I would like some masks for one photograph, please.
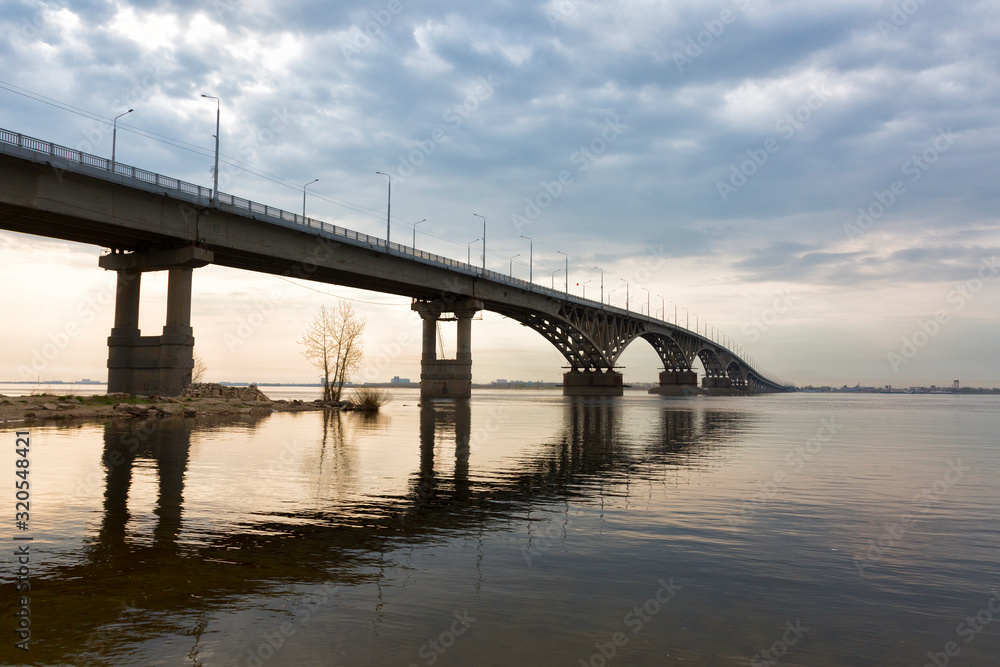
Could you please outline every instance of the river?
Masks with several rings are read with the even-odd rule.
[[[79,665],[592,665],[996,665],[1000,648],[1000,520],[1000,397],[803,394],[668,399],[633,391],[618,399],[571,399],[555,391],[476,391],[470,402],[419,402],[417,391],[398,390],[380,415],[310,413],[35,426],[30,431],[30,519],[26,532],[15,529],[16,428],[0,428],[9,545],[30,544],[30,593],[16,593],[14,545],[0,561],[2,664]],[[30,595],[30,654],[15,648],[15,613]]]

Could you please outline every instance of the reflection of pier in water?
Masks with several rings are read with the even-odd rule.
[[[479,534],[490,525],[522,517],[534,507],[594,495],[581,487],[625,475],[640,475],[654,464],[690,465],[739,431],[746,414],[664,409],[647,445],[626,447],[619,443],[622,421],[621,406],[611,401],[568,401],[562,432],[499,473],[486,477],[469,477],[472,446],[487,447],[489,441],[474,432],[469,402],[426,402],[420,408],[420,462],[405,494],[284,514],[270,511],[265,521],[246,521],[215,536],[199,536],[199,543],[183,542],[183,499],[192,433],[216,428],[253,427],[255,418],[200,420],[167,419],[149,424],[106,423],[103,462],[107,470],[102,522],[81,563],[58,567],[51,577],[33,582],[34,622],[47,629],[34,648],[50,659],[101,649],[102,632],[116,635],[106,640],[117,647],[161,633],[192,633],[173,624],[225,604],[231,595],[266,594],[272,587],[290,584],[356,584],[377,579],[379,556],[401,546],[413,546],[442,535]],[[130,537],[128,500],[135,464],[155,462],[159,486],[151,539]],[[352,456],[342,420],[364,417],[334,413],[325,417],[317,476],[352,474]],[[436,461],[435,449],[454,444],[454,466]],[[145,612],[139,625],[127,623],[130,607]],[[448,467],[453,471],[446,478],[439,471]]]

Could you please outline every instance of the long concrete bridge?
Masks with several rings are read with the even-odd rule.
[[[177,395],[192,379],[194,337],[190,319],[193,270],[209,263],[410,297],[423,323],[421,390],[422,397],[469,397],[472,377],[471,319],[480,309],[499,313],[539,332],[565,356],[569,370],[564,375],[565,395],[622,395],[624,382],[615,364],[628,345],[641,338],[651,345],[663,363],[659,387],[661,393],[685,393],[697,386],[696,358],[704,370],[702,388],[711,392],[785,391],[790,387],[767,375],[721,341],[669,322],[573,295],[221,192],[214,199],[212,190],[0,128],[0,229],[108,247],[110,253],[99,258],[100,267],[118,272],[114,326],[108,340],[108,390],[139,394]],[[141,273],[169,270],[166,322],[160,336],[142,336],[138,327]],[[458,321],[457,359],[437,359],[437,321],[450,316]]]

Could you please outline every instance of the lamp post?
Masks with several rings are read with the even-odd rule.
[[[603,306],[604,300],[604,270],[599,267],[595,266],[593,267],[601,272],[601,302]]]
[[[666,321],[667,317],[667,315],[665,309],[665,300],[663,296],[661,295],[656,295],[661,298],[661,319],[665,321]]]
[[[629,308],[629,283],[627,279],[623,278],[621,280],[625,282],[626,286],[626,309],[628,312]]]
[[[647,292],[647,297],[646,312],[647,316],[651,316],[650,305],[650,293],[648,289],[646,288],[640,288]]]
[[[685,328],[689,330],[690,330],[689,325],[690,316],[689,312],[687,308],[684,308],[686,315],[686,323]]]
[[[387,209],[387,221],[386,244],[386,249],[388,250],[390,238],[390,228],[391,206],[391,175],[387,173],[377,171],[376,174],[387,176],[388,182]]]
[[[585,292],[586,284],[587,284],[592,281],[590,280],[588,280],[583,283],[582,284],[582,294],[583,298],[587,298],[585,296]]]
[[[670,302],[675,306],[674,311],[674,322],[675,326],[679,326],[678,315],[677,311],[678,307],[677,303],[673,301]]]
[[[113,146],[110,170],[114,174],[116,161],[116,142],[117,120],[126,115],[133,112],[134,109],[130,109],[125,112],[115,117],[113,123]]]
[[[510,257],[509,264],[509,276],[512,277],[512,263],[513,259],[520,256],[520,253],[519,253],[512,256]]]
[[[413,235],[411,247],[415,255],[416,246],[415,248],[415,237],[417,224],[418,225],[422,223],[427,221],[424,219],[413,224]]]
[[[562,251],[555,251],[559,254],[564,254],[565,258],[565,292],[568,297],[568,254]]]
[[[476,217],[481,217],[483,220],[483,234],[482,238],[483,248],[483,258],[482,256],[483,264],[483,273],[485,274],[486,248],[486,220],[485,216],[478,214],[472,214]]]
[[[218,181],[218,171],[220,143],[220,129],[221,101],[219,97],[202,94],[201,97],[208,99],[214,99],[217,103],[217,124],[215,137],[216,141],[215,152],[214,176],[213,193],[213,207],[217,208],[219,204]]]
[[[529,283],[533,283],[533,238],[523,235],[519,237],[529,240]]]
[[[306,215],[306,188],[313,183],[318,182],[318,177],[312,181],[308,183],[303,186],[303,200],[302,213],[302,217],[305,221]]]
[[[471,266],[471,246],[472,244],[481,240],[482,239],[478,238],[471,241],[467,244],[467,264]]]
[[[616,287],[615,289],[611,289],[608,293],[608,305],[610,305],[611,296],[617,289]]]
[[[563,270],[564,269],[558,269],[551,273],[553,274],[552,275],[551,286],[554,291],[554,279],[555,275]]]

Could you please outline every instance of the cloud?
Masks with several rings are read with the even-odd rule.
[[[418,235],[428,251],[462,258],[477,230],[476,212],[489,218],[488,263],[502,269],[532,235],[540,272],[568,251],[578,275],[604,264],[623,274],[647,246],[665,246],[667,255],[698,271],[650,285],[662,293],[728,276],[754,284],[799,280],[821,289],[947,283],[1000,245],[995,213],[995,166],[1000,152],[998,50],[999,9],[988,3],[922,3],[916,11],[899,15],[898,3],[846,0],[817,4],[737,0],[680,3],[555,0],[546,3],[379,0],[362,3],[277,3],[270,0],[62,2],[6,2],[0,10],[0,29],[13,37],[0,44],[1,79],[108,120],[129,107],[137,111],[120,121],[117,149],[122,161],[209,186],[215,111],[201,92],[222,98],[222,148],[226,190],[295,211],[301,206],[301,185],[310,181],[310,214],[370,233],[383,233],[385,182],[373,172],[413,167],[393,188],[394,235],[409,240],[412,222],[427,218]],[[110,125],[0,89],[5,127],[103,155],[110,154]],[[844,234],[897,180],[906,188],[858,237]],[[929,153],[942,131],[955,136],[948,148]],[[622,131],[604,137],[609,122]]]

